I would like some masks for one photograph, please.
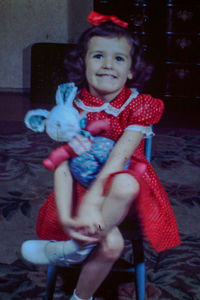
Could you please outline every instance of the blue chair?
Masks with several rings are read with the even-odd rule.
[[[123,273],[123,278],[125,273],[131,275],[135,274],[136,296],[136,300],[145,300],[145,271],[144,254],[142,237],[140,233],[138,234],[139,227],[137,225],[136,232],[137,230],[136,236],[132,229],[133,224],[132,220],[128,220],[128,225],[126,219],[120,226],[121,231],[125,238],[131,240],[133,252],[133,259],[134,263],[133,264],[126,262],[121,259],[115,264],[111,272],[111,273],[118,274]],[[57,276],[59,272],[63,269],[69,273],[74,270],[80,270],[80,265],[64,266],[49,265],[47,271],[47,278],[46,287],[45,300],[52,300],[55,289]],[[145,155],[148,161],[152,160],[151,159],[152,143],[152,137],[146,138],[145,147]],[[111,293],[108,298],[103,297],[107,300],[117,300],[117,293],[116,282],[114,287],[111,291]],[[130,237],[130,230],[133,237],[134,238]]]

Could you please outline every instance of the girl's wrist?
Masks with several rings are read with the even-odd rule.
[[[69,223],[71,219],[71,217],[67,215],[68,216],[65,215],[63,216],[59,216],[59,219],[62,226],[67,226]]]

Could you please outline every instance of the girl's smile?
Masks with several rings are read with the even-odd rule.
[[[124,86],[127,80],[132,78],[131,63],[131,47],[127,39],[123,37],[119,38],[114,38],[100,37],[96,36],[91,38],[88,44],[88,50],[86,56],[85,62],[86,66],[86,76],[90,93],[106,102],[110,102],[120,93]]]

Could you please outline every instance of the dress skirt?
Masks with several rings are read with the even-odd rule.
[[[127,173],[136,178],[140,185],[140,192],[134,204],[140,221],[142,232],[153,248],[158,252],[180,245],[180,238],[175,217],[166,193],[151,165],[145,158],[142,164],[145,165],[145,171],[140,172],[141,161],[141,157],[139,162],[134,162],[128,170],[123,170],[112,174],[108,177],[104,187],[104,195],[108,193],[114,177],[121,173]],[[45,240],[56,240],[61,241],[70,239],[70,238],[63,229],[58,217],[54,195],[54,191],[52,191],[42,207],[40,209],[36,227],[36,231],[39,238]],[[75,183],[74,188],[74,213],[76,213],[83,197],[87,190],[78,183]]]

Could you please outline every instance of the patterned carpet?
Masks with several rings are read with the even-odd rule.
[[[46,273],[46,267],[35,266],[23,261],[20,255],[20,246],[23,240],[36,238],[35,230],[34,228],[39,208],[52,188],[52,173],[44,169],[41,162],[55,145],[49,140],[45,134],[38,134],[30,132],[19,122],[2,122],[0,126],[0,187],[1,191],[0,198],[0,219],[1,223],[0,230],[1,241],[0,252],[0,300],[36,299],[41,300],[44,296]],[[200,210],[200,131],[177,129],[157,129],[157,135],[154,137],[152,163],[167,191],[174,209],[182,238],[182,243],[179,247],[157,254],[145,243],[146,271],[147,275],[146,292],[146,300],[200,300]],[[134,299],[135,292],[133,283],[127,283],[120,284],[118,291],[120,300],[129,300]],[[54,299],[59,300],[68,299],[63,290],[63,281],[59,278]]]

